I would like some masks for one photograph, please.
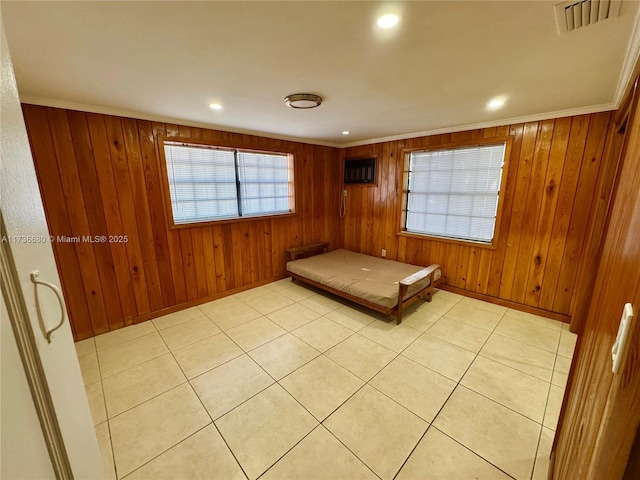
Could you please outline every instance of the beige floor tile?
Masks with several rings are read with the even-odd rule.
[[[326,314],[326,317],[347,328],[354,331],[358,331],[378,319],[372,315],[374,312],[366,313],[350,306],[345,305]]]
[[[213,335],[221,331],[208,317],[204,316],[198,318],[186,321],[174,326],[164,329],[159,332],[169,349],[173,351],[196,342],[202,339]]]
[[[110,420],[111,435],[118,476],[125,476],[202,428],[212,421],[195,394],[188,384],[184,384],[134,408]]]
[[[325,355],[365,381],[368,381],[390,362],[397,354],[383,346],[359,334],[355,334],[335,346],[326,352]]]
[[[562,328],[563,322],[517,310],[509,309],[505,315],[506,318],[516,319],[522,322],[535,327],[544,327],[549,328],[555,331],[560,331]]]
[[[244,350],[248,351],[258,347],[274,339],[287,333],[288,332],[266,317],[260,317],[226,331],[228,336]]]
[[[225,331],[255,319],[261,316],[260,312],[252,308],[248,305],[239,301],[238,303],[227,306],[207,315],[219,328]]]
[[[208,316],[215,316],[217,313],[230,307],[243,304],[243,302],[234,296],[226,296],[213,301],[202,304],[197,307],[202,313]]]
[[[499,305],[491,303],[468,297],[463,297],[460,299],[459,304],[486,311],[491,312],[502,315],[506,313],[508,309]]]
[[[110,480],[116,480],[116,476],[115,467],[112,450],[109,429],[107,421],[96,426],[95,430],[104,470],[105,474],[105,479]]]
[[[122,328],[94,337],[97,351],[101,351],[110,347],[117,346],[134,339],[156,332],[153,322],[144,322],[138,324],[132,325]]]
[[[459,302],[456,300],[452,300],[448,298],[444,297],[439,294],[434,294],[434,295],[431,301],[425,303],[423,308],[435,314],[442,315],[452,308],[452,307]]]
[[[400,480],[432,479],[453,480],[465,480],[469,479],[484,480],[507,480],[511,478],[500,470],[435,428],[431,426],[395,479]]]
[[[301,301],[300,300],[300,304],[322,315],[324,315],[336,309],[341,307],[343,304],[332,298],[323,294],[315,294]]]
[[[498,334],[493,334],[486,343],[480,352],[480,355],[534,376],[550,383],[553,370],[555,355],[551,352],[520,342]]]
[[[202,317],[205,314],[197,307],[192,307],[153,319],[152,322],[159,331],[196,318]]]
[[[434,290],[434,296],[435,296],[455,302],[459,302],[460,300],[464,298],[464,296],[451,292],[437,288],[435,289]]]
[[[275,291],[286,297],[287,297],[296,302],[299,302],[316,294],[314,290],[306,287],[301,284],[297,284],[292,282],[285,284],[276,284],[278,285],[271,284],[267,285]]]
[[[554,438],[554,432],[543,426],[537,452],[532,480],[547,480],[549,467],[550,455]]]
[[[551,386],[544,416],[543,425],[555,431],[557,425],[564,394],[564,389],[551,384]]]
[[[489,398],[537,422],[542,424],[549,388],[549,383],[506,366],[489,359],[479,356],[474,361],[460,383],[468,388]]]
[[[459,322],[473,326],[485,330],[492,331],[496,327],[503,315],[503,314],[497,312],[480,309],[467,305],[459,303],[453,307],[446,313],[446,317],[451,318]]]
[[[394,360],[368,383],[382,392],[426,421],[431,422],[456,386],[456,383],[441,375],[401,356]]]
[[[479,352],[486,341],[491,334],[490,332],[452,319],[447,314],[440,319],[427,331],[429,335],[436,337],[455,345],[475,353]]]
[[[415,329],[424,332],[436,322],[441,316],[441,315],[428,310],[423,305],[417,302],[402,312],[403,313],[401,324]],[[416,305],[420,305],[416,308],[412,308]]]
[[[319,352],[291,334],[286,334],[267,343],[249,352],[249,355],[265,370],[274,378],[278,380],[290,373],[319,355]]]
[[[78,357],[80,357],[91,354],[96,352],[94,337],[74,343],[76,351]]]
[[[368,479],[373,480],[378,478],[351,452],[321,425],[320,425],[281,459],[261,478],[265,480],[309,480],[348,479],[353,480]]]
[[[243,354],[243,351],[223,333],[220,333],[173,352],[174,357],[187,377],[191,379],[232,359]]]
[[[428,424],[378,391],[369,386],[365,386],[345,403],[324,422],[324,426],[384,480],[393,478],[413,449],[427,428]]]
[[[260,393],[216,421],[217,426],[250,480],[257,478],[298,442],[317,426],[318,422],[279,385],[275,384]]]
[[[572,358],[577,340],[577,334],[571,333],[572,332],[563,331],[561,336],[559,345],[558,350],[558,354],[570,358]]]
[[[274,383],[273,379],[268,376],[259,366],[246,355],[242,355],[222,365],[191,380],[192,386],[205,407],[213,419],[218,418],[245,401]]]
[[[93,420],[94,426],[105,422],[107,419],[105,407],[105,401],[102,386],[102,382],[98,381],[85,387],[88,400]]]
[[[229,480],[246,480],[245,476],[214,425],[209,425],[176,445],[126,477],[126,480],[173,480],[177,479],[200,480],[220,479]]]
[[[83,379],[84,386],[100,381],[101,377],[98,362],[98,358],[96,353],[90,353],[78,359]]]
[[[103,382],[104,393],[109,419],[177,386],[186,382],[186,378],[171,354],[166,354],[137,366],[107,378]]]
[[[454,439],[499,468],[517,479],[529,479],[532,472],[541,426],[517,413],[464,387],[458,386],[433,423],[435,427]]]
[[[346,328],[324,317],[321,317],[293,331],[293,334],[320,352],[324,352],[353,334],[353,331]]]
[[[429,335],[424,334],[402,353],[402,355],[455,381],[459,381],[475,357],[473,353]]]
[[[98,352],[101,373],[103,379],[167,353],[168,349],[158,333],[153,333]]]
[[[363,381],[334,362],[324,356],[320,356],[289,375],[279,382],[286,390],[321,422],[360,388],[364,383]]]
[[[245,302],[263,297],[267,295],[273,294],[273,290],[266,285],[263,285],[240,292],[234,295],[238,299]]]
[[[320,314],[298,303],[295,303],[267,315],[268,318],[282,327],[289,331],[291,331],[304,325],[312,321],[321,316]]]
[[[393,351],[399,353],[409,346],[413,341],[421,335],[420,331],[404,325],[397,325],[394,319],[386,322],[377,320],[359,331],[360,334],[375,342],[380,344]]]
[[[494,332],[512,339],[555,353],[557,349],[560,336],[560,329],[553,329],[545,326],[533,325],[515,318],[505,316],[499,323]]]
[[[570,331],[570,325],[569,323],[565,323],[563,322],[561,326],[562,330],[568,332]]]
[[[278,293],[271,290],[269,295],[258,298],[244,301],[250,306],[264,315],[268,314],[292,304],[296,302],[293,300]]]
[[[557,355],[553,373],[552,384],[560,387],[565,388],[568,378],[568,374],[570,369],[571,363],[571,359],[560,355]]]

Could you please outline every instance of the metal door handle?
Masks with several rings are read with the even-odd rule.
[[[59,323],[53,328],[45,331],[45,337],[50,344],[53,338],[53,333],[63,325],[65,318],[65,308],[64,303],[61,292],[57,286],[49,282],[44,281],[38,279],[40,272],[36,270],[30,273],[31,281],[36,285],[40,284],[48,287],[54,291],[59,302],[60,307],[61,311],[61,319]]]

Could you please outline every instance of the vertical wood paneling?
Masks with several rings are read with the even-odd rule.
[[[378,159],[379,182],[376,188],[348,187],[347,214],[341,229],[342,245],[346,248],[379,256],[381,248],[387,248],[387,258],[421,264],[440,263],[445,284],[464,290],[547,311],[554,314],[569,315],[577,270],[581,260],[593,193],[596,186],[611,112],[505,126],[347,148],[342,151],[341,157],[376,155]],[[405,148],[423,147],[507,135],[513,138],[507,178],[502,192],[503,214],[494,249],[397,235],[400,230],[400,198]]]
[[[127,235],[127,243],[53,243],[74,336],[79,340],[146,318],[164,309],[190,305],[223,295],[226,291],[278,278],[284,275],[285,248],[328,240],[334,249],[340,244],[338,208],[340,185],[339,150],[332,148],[211,130],[43,107],[24,105],[24,112],[50,230],[55,235]],[[159,153],[161,136],[203,139],[227,146],[283,151],[293,154],[295,163],[296,214],[292,216],[254,219],[228,224],[171,229],[166,216]],[[367,222],[373,225],[373,211]],[[373,235],[363,239],[373,242]]]

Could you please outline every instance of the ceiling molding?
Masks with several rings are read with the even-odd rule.
[[[203,122],[197,122],[171,117],[144,113],[136,111],[71,102],[26,95],[20,95],[20,99],[21,103],[86,112],[130,118],[151,121],[182,125],[185,126],[217,130],[226,132],[251,135],[287,141],[312,144],[316,145],[340,148],[341,144],[309,138],[296,137],[276,134],[253,130],[237,128],[221,125],[210,124]]]
[[[637,13],[623,65],[616,89],[614,96],[615,109],[619,108],[622,102],[629,85],[632,76],[637,64],[640,60],[640,8]]]
[[[616,110],[616,105],[612,103],[577,108],[511,118],[458,126],[447,127],[431,130],[371,139],[348,143],[340,144],[340,148],[346,148],[391,141],[401,140],[419,137],[473,130],[500,126],[517,124],[580,115],[596,113],[613,110]]]
[[[522,123],[608,111],[618,109],[616,104],[610,103],[524,116],[450,127],[384,137],[372,138],[354,142],[336,143],[309,138],[286,136],[251,130],[232,128],[225,126],[190,121],[138,112],[50,99],[25,95],[20,97],[22,103],[94,113],[175,124],[194,127],[212,129],[234,133],[247,134],[288,141],[339,148],[345,148],[433,135],[439,134],[450,133]]]

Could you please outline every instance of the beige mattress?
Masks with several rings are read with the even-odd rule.
[[[345,250],[339,249],[327,253],[293,261],[287,262],[287,271],[312,280],[321,284],[366,300],[385,307],[392,308],[398,304],[399,281],[419,271],[424,267],[374,257]],[[405,300],[429,285],[430,278],[428,277],[409,287]],[[440,279],[440,269],[434,273],[434,280]]]

